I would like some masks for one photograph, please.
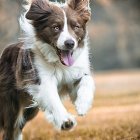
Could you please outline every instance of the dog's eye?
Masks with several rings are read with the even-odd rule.
[[[80,26],[79,25],[75,25],[77,26],[74,26],[74,30],[76,31],[79,30]]]
[[[55,32],[59,32],[60,31],[60,27],[58,26],[54,26],[53,29]]]

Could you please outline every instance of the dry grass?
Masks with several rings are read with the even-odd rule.
[[[24,130],[24,140],[122,140],[126,138],[133,137],[138,139],[139,138],[140,140],[140,123],[139,125],[140,119],[140,104],[136,104],[138,105],[121,106],[111,107],[101,107],[95,108],[89,112],[89,113],[86,117],[82,118],[78,117],[78,126],[71,132],[65,132],[61,133],[57,132],[47,123],[46,122],[41,114],[34,120],[28,124]]]
[[[78,117],[77,115],[78,124],[74,130],[70,132],[57,132],[44,118],[42,113],[39,113],[37,117],[32,121],[28,123],[23,131],[24,136],[24,140],[140,140],[140,83],[140,72],[136,71],[131,72],[125,72],[117,73],[119,72],[111,73],[103,73],[105,74],[100,73],[96,74],[96,77],[95,77],[97,85],[97,90],[95,98],[94,107],[90,111],[87,116],[83,117]],[[76,113],[73,107],[69,101],[66,105],[67,109],[74,114]]]

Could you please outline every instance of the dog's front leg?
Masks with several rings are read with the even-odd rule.
[[[37,101],[40,107],[45,113],[46,116],[49,120],[51,122],[56,126],[56,128],[63,130],[68,130],[72,128],[72,127],[76,125],[76,122],[74,117],[70,114],[67,111],[63,105],[60,99],[57,89],[57,85],[55,80],[52,79],[54,78],[47,78],[45,81],[45,77],[42,81],[40,86],[39,87],[39,94],[36,94],[35,100]]]
[[[76,107],[76,109],[79,115],[85,115],[90,108],[91,108],[93,100],[95,87],[94,81],[92,76],[88,75],[84,75],[81,79],[80,81],[76,87],[76,98],[74,102],[74,103]]]

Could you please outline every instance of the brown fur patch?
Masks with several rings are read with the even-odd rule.
[[[43,1],[35,0],[31,5],[31,7],[27,14],[26,13],[26,18],[32,20],[33,22],[33,26],[35,27],[36,35],[38,38],[47,43],[53,46],[57,45],[56,44],[56,42],[59,36],[61,31],[62,31],[64,24],[64,17],[62,9],[58,7],[52,3],[51,3],[47,1]],[[54,28],[56,27],[57,25],[60,29],[60,31],[59,32],[55,32]]]
[[[86,22],[90,19],[91,13],[89,7],[88,8],[90,0],[69,0],[68,3],[69,7],[77,12],[82,19]]]
[[[32,102],[32,98],[23,87],[19,88],[16,84],[22,85],[23,81],[26,81],[27,77],[27,74],[29,79],[30,79],[34,78],[31,75],[30,70],[32,70],[32,61],[30,61],[30,56],[31,52],[24,52],[24,53],[20,50],[22,50],[23,43],[17,43],[19,44],[14,44],[8,47],[4,50],[0,59],[0,129],[4,130],[3,140],[14,140],[14,137],[15,131],[22,129],[26,122],[27,121],[32,118],[37,114],[38,110],[38,108],[24,109],[23,114],[22,114],[25,119],[25,121],[22,125],[18,124],[17,125],[15,129],[15,125],[18,118],[18,116],[22,109],[29,106]],[[17,77],[20,77],[18,81],[17,82],[16,76],[16,74],[20,74]],[[27,80],[29,85],[31,82]],[[37,82],[37,81],[33,79],[32,81]],[[17,67],[21,68],[23,69],[17,69]],[[23,76],[25,73],[26,77]],[[37,78],[37,74],[36,72],[36,76]]]
[[[31,51],[30,49],[26,50],[24,49],[20,49],[19,52],[17,60],[17,64],[19,65],[16,65],[16,84],[18,88],[23,88],[28,85],[35,84],[39,84],[40,82],[38,76],[37,71],[33,63],[34,55]]]

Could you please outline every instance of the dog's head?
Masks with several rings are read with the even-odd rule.
[[[55,50],[62,64],[69,66],[73,65],[74,61],[73,57],[73,53],[77,48],[85,46],[84,45],[84,40],[86,33],[86,24],[89,19],[90,19],[90,15],[89,0],[69,0],[64,4],[54,3],[47,0],[33,0],[30,8],[26,15],[26,19],[32,20],[33,26],[35,30],[37,38],[53,47]]]

